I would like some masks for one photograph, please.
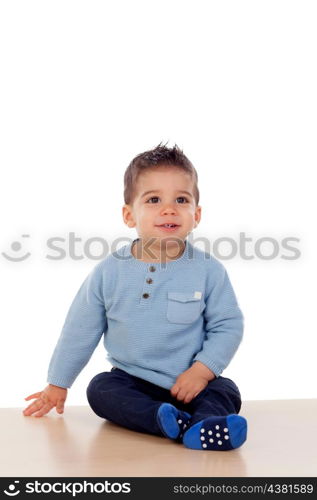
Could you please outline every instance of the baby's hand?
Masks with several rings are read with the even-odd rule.
[[[184,403],[188,403],[195,397],[207,386],[209,381],[213,380],[215,378],[215,374],[210,370],[206,366],[199,362],[195,362],[191,367],[182,373],[178,376],[175,383],[170,391],[173,397],[180,401],[183,401]]]
[[[38,398],[34,402],[29,405],[23,412],[24,416],[29,416],[33,414],[36,417],[40,417],[44,415],[50,411],[55,406],[57,413],[64,413],[64,404],[67,397],[67,389],[50,384],[42,391],[35,393],[25,398],[27,400]]]

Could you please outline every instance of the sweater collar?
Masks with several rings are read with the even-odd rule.
[[[188,240],[184,240],[185,246],[184,250],[182,254],[179,258],[170,261],[164,262],[145,262],[134,257],[131,250],[134,243],[141,238],[136,238],[130,243],[121,248],[123,257],[125,262],[126,260],[129,264],[140,269],[147,270],[150,266],[154,266],[158,270],[171,270],[179,267],[185,264],[188,260],[193,259],[194,255],[194,248]]]

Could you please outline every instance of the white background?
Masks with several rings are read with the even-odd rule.
[[[1,98],[1,228],[0,251],[14,258],[32,253],[25,261],[12,262],[1,253],[1,344],[0,348],[1,406],[26,407],[25,396],[45,388],[48,364],[69,307],[83,280],[98,261],[85,256],[83,246],[89,238],[102,237],[110,243],[119,236],[135,238],[137,234],[122,223],[123,173],[134,156],[163,142],[181,147],[198,171],[203,221],[192,235],[214,241],[224,236],[239,242],[239,232],[252,239],[246,249],[252,260],[243,259],[238,252],[235,258],[224,261],[245,317],[245,335],[237,354],[223,375],[236,380],[244,399],[316,398],[316,226],[314,210],[316,194],[316,24],[317,7],[315,1],[187,1],[183,0],[135,1],[2,1],[0,5]],[[67,404],[87,404],[86,388],[93,375],[109,369],[102,341],[68,393]],[[262,237],[274,238],[279,244],[278,256],[268,261],[255,256],[254,243]],[[67,255],[63,260],[48,260],[47,238],[62,237]],[[282,240],[288,237],[299,238],[300,259],[285,260]],[[78,260],[69,257],[67,240],[72,231],[81,239],[76,246]],[[19,252],[11,247],[13,241],[23,244]],[[89,249],[97,256],[101,248],[96,244]],[[269,244],[266,253],[273,251]]]

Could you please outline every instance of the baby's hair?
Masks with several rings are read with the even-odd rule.
[[[193,192],[197,206],[199,204],[198,175],[193,165],[176,144],[173,148],[169,148],[161,143],[153,149],[142,153],[138,155],[131,161],[124,174],[124,200],[125,204],[132,204],[135,192],[136,183],[139,175],[147,169],[153,169],[164,166],[173,168],[174,167],[181,169],[192,177],[194,181],[194,187]]]

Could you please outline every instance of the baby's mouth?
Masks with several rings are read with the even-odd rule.
[[[178,227],[179,227],[179,225],[171,223],[170,224],[168,223],[166,224],[158,225],[157,227],[173,228]]]

